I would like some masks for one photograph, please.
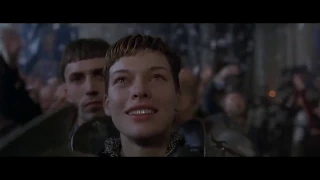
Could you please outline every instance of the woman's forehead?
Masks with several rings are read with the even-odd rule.
[[[145,52],[132,56],[126,56],[121,58],[115,63],[111,66],[109,73],[112,74],[118,71],[124,70],[129,71],[140,71],[161,70],[165,70],[170,71],[170,66],[166,58],[163,54],[156,52]]]

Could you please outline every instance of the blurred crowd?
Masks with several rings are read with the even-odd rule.
[[[205,129],[205,139],[213,143],[222,142],[227,147],[244,156],[318,156],[320,151],[320,78],[315,75],[306,66],[292,67],[284,69],[280,77],[281,81],[277,89],[269,90],[258,95],[254,94],[248,95],[244,89],[245,73],[241,65],[224,59],[218,59],[211,65],[203,67],[198,73],[194,68],[183,66],[179,75],[181,94],[180,104],[176,117],[176,123],[179,127],[194,121],[199,121]],[[63,80],[58,72],[48,75],[47,71],[60,68],[59,59],[46,65],[40,64],[47,62],[41,61],[35,66],[31,74],[19,66],[18,60],[23,48],[21,36],[13,27],[3,30],[1,36],[5,51],[2,55],[0,84],[1,94],[0,113],[2,117],[0,123],[0,134],[2,138],[11,131],[30,122],[36,117],[55,111],[70,101],[66,90],[68,81]],[[94,97],[100,101],[103,91],[93,89],[85,90],[83,96]],[[50,45],[50,36],[46,39]],[[82,48],[84,54],[88,51]],[[47,48],[45,44],[42,44],[43,48]],[[75,129],[83,124],[78,124]],[[79,93],[75,89],[73,93]],[[83,97],[78,96],[79,100]]]

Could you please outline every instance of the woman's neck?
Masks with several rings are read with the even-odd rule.
[[[123,156],[128,157],[162,157],[166,156],[169,143],[170,143],[171,131],[166,133],[165,133],[156,137],[148,139],[149,140],[140,140],[142,141],[133,140],[127,137],[122,134],[120,136]]]

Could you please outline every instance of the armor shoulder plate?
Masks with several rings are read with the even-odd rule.
[[[206,151],[207,152],[206,155],[208,157],[245,157],[245,155],[227,146],[227,142],[223,141],[219,141],[215,139],[213,135],[211,135],[211,134],[207,136]],[[209,143],[210,142],[212,143]]]

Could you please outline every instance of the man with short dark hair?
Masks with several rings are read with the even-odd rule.
[[[105,116],[103,109],[104,84],[103,77],[103,69],[105,62],[104,58],[109,47],[109,45],[106,41],[99,39],[78,39],[78,40],[71,42],[66,48],[63,54],[61,65],[61,69],[62,79],[66,85],[66,96],[68,101],[78,106],[78,114],[77,125],[80,125],[98,116]]]
[[[74,120],[70,135],[70,145],[72,150],[87,153],[97,153],[103,145],[103,139],[114,134],[115,130],[111,120],[106,115],[103,109],[103,100],[105,93],[105,88],[103,74],[103,69],[105,65],[105,56],[109,46],[107,42],[101,39],[78,39],[78,40],[71,42],[66,48],[63,54],[61,65],[61,71],[62,79],[65,84],[65,96],[67,101],[77,106],[78,111],[77,116]],[[99,147],[99,149],[91,148],[92,147]],[[79,142],[77,137],[81,137]],[[101,141],[99,140],[103,137]]]

